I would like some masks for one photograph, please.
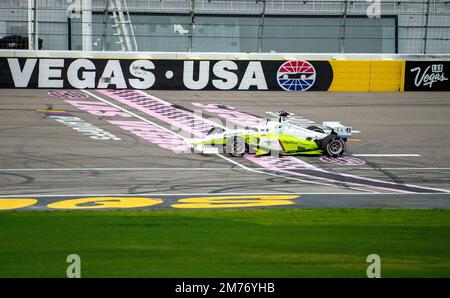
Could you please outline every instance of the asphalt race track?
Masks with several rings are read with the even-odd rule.
[[[0,206],[0,210],[28,210],[73,209],[87,207],[136,208],[152,209],[175,208],[280,207],[418,208],[450,208],[450,92],[378,93],[276,92],[141,91],[121,90],[112,91],[38,90],[2,89],[0,95],[0,197],[18,199],[18,208]],[[202,155],[191,151],[184,139],[203,136],[211,126],[250,125],[271,116],[265,112],[275,112],[283,109],[294,113],[299,121],[340,121],[362,132],[349,141],[345,158],[334,159],[318,156],[294,157],[255,157],[251,155],[235,158],[222,154]],[[60,205],[61,201],[87,197],[95,198]],[[121,205],[122,198],[132,198],[136,204]],[[23,200],[37,200],[34,204],[19,203]],[[181,152],[173,152],[173,144]],[[57,207],[48,207],[55,202]]]

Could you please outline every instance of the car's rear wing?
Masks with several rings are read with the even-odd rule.
[[[346,126],[341,123],[342,122],[332,121],[327,121],[322,123],[322,126],[326,129],[332,130],[334,132],[340,137],[343,138],[347,138],[352,136],[353,131],[351,126]]]

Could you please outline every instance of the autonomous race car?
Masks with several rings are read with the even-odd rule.
[[[324,122],[320,125],[300,125],[289,120],[289,116],[293,114],[282,111],[277,113],[278,119],[274,120],[268,120],[262,125],[231,130],[215,127],[211,129],[206,137],[198,139],[191,140],[191,144],[194,146],[195,150],[206,154],[224,152],[236,157],[240,157],[246,153],[252,153],[258,156],[269,155],[313,155],[326,154],[333,157],[339,157],[345,153],[347,140],[352,134],[352,127],[342,125],[340,122],[333,121]]]

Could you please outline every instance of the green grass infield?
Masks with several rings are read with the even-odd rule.
[[[374,253],[381,257],[381,277],[450,277],[450,210],[337,209],[241,209],[237,210],[190,210],[130,211],[10,212],[0,213],[0,277],[65,277],[68,264],[65,259],[71,254],[78,254],[81,259],[81,277],[366,277],[367,256]]]

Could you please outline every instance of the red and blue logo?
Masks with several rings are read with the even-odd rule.
[[[296,60],[294,61],[288,61],[282,64],[279,68],[277,74],[277,80],[280,87],[287,91],[305,91],[312,87],[316,79],[316,71],[311,63],[306,61]]]

